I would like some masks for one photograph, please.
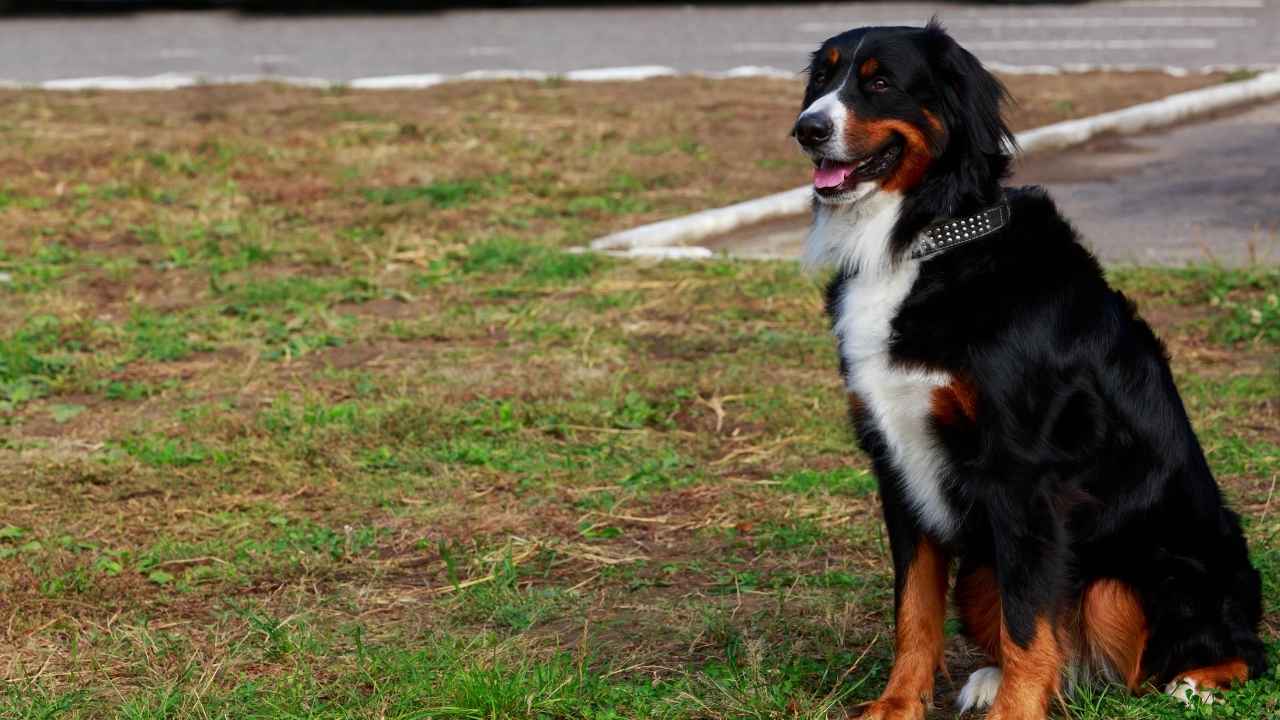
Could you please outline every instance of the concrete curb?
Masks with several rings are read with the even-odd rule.
[[[1234,106],[1280,97],[1280,72],[1270,72],[1249,80],[1177,94],[1152,102],[1086,118],[1058,123],[1018,134],[1018,141],[1024,152],[1030,152],[1061,148],[1082,143],[1102,133],[1130,134],[1147,129],[1168,126],[1184,120]]]
[[[114,91],[169,90],[205,85],[221,85],[269,82],[308,88],[348,88],[366,90],[408,90],[428,88],[442,83],[494,80],[544,81],[554,79],[576,82],[609,82],[642,80],[656,77],[683,76],[723,79],[760,77],[793,80],[801,74],[796,71],[769,66],[747,65],[734,67],[721,71],[701,71],[683,72],[670,67],[653,65],[578,69],[560,73],[531,69],[495,69],[475,70],[452,75],[437,73],[419,73],[361,77],[343,81],[324,78],[270,74],[220,74],[185,72],[167,72],[149,76],[91,76],[27,82],[0,78],[0,89],[38,89],[68,91],[103,90]],[[1013,75],[1052,75],[1097,72],[1160,72],[1173,76],[1241,71],[1264,72],[1276,70],[1276,64],[1213,65],[1196,68],[1126,64],[1015,65],[992,62],[986,65],[995,72]]]
[[[1049,125],[1017,134],[1016,140],[1024,153],[1059,149],[1079,144],[1105,133],[1129,134],[1165,126],[1234,106],[1280,97],[1280,71],[1263,74],[1250,80],[1177,94],[1152,102],[1098,115]],[[663,257],[658,249],[669,246],[694,247],[688,244],[766,220],[804,214],[811,210],[812,190],[808,185],[795,189],[630,229],[600,238],[591,243],[588,248],[613,254],[652,257]],[[680,257],[706,256],[705,253],[676,255]]]
[[[678,245],[725,233],[739,227],[775,218],[799,214],[810,209],[812,198],[812,186],[802,187],[724,207],[707,210],[619,232],[593,241],[589,246],[595,250],[633,250]]]

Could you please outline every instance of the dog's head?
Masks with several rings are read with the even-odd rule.
[[[854,202],[878,189],[908,195],[932,177],[946,174],[954,192],[970,190],[983,194],[984,185],[997,184],[1006,171],[1013,139],[1000,114],[1007,91],[972,55],[958,44],[933,20],[925,28],[871,27],[851,30],[825,41],[811,59],[803,108],[792,133],[814,163],[814,191],[820,202],[836,205]]]

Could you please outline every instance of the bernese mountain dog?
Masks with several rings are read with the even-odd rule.
[[[880,720],[922,719],[933,698],[935,671],[942,669],[948,586],[953,560],[957,566],[954,599],[965,636],[986,656],[987,665],[972,674],[958,696],[961,710],[991,708],[990,719],[1044,719],[1053,700],[1078,678],[1099,675],[1137,691],[1157,687],[1180,697],[1213,701],[1213,692],[1264,673],[1266,658],[1257,631],[1261,613],[1260,575],[1251,565],[1238,517],[1226,507],[1174,384],[1165,348],[1125,295],[1109,286],[1099,265],[1041,187],[1003,187],[1015,141],[1001,114],[1007,95],[1001,83],[937,24],[920,27],[872,27],[851,30],[825,41],[812,57],[804,103],[792,133],[814,164],[814,220],[805,250],[808,262],[835,267],[826,300],[855,432],[877,475],[895,574],[895,660],[884,692],[862,716]]]

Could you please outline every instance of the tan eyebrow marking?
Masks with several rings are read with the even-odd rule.
[[[860,78],[866,79],[872,76],[879,68],[879,61],[875,58],[870,58],[863,62],[859,69],[858,73]]]
[[[826,53],[826,60],[830,65],[834,65],[838,63],[840,56],[840,50],[836,47],[830,47]]]

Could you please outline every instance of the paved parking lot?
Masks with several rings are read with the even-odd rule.
[[[453,75],[480,70],[534,70],[557,73],[594,68],[661,66],[681,71],[723,71],[751,66],[796,71],[819,41],[850,26],[868,24],[921,24],[936,13],[964,43],[986,61],[1025,66],[1040,65],[1104,64],[1196,68],[1212,65],[1280,65],[1280,0],[1123,0],[1052,6],[1008,6],[879,2],[746,6],[683,6],[521,9],[443,12],[406,15],[255,16],[226,11],[6,18],[0,25],[0,79],[24,82],[99,76],[146,76],[161,73],[195,73],[208,75],[273,74],[343,81],[372,76],[440,74]]]

